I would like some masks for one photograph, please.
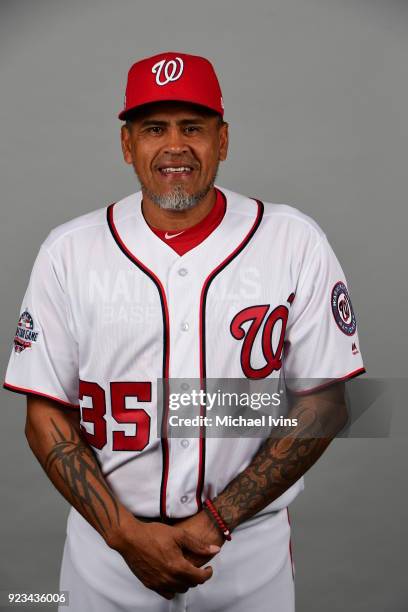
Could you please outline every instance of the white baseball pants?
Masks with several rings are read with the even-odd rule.
[[[234,530],[232,541],[226,542],[220,552],[210,562],[214,571],[213,577],[205,584],[189,590],[186,594],[179,594],[170,602],[144,586],[130,570],[121,556],[107,546],[102,538],[75,510],[71,511],[60,576],[60,590],[69,591],[69,607],[60,607],[59,612],[246,612],[294,612],[294,592],[293,569],[290,548],[290,530],[287,509],[254,518]]]

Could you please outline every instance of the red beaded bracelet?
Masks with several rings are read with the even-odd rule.
[[[224,521],[217,511],[215,507],[210,499],[206,499],[204,503],[205,506],[213,516],[224,536],[227,541],[231,541],[232,537],[231,538],[231,533],[229,529]]]

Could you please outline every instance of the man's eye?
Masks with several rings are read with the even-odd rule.
[[[188,133],[192,133],[200,131],[198,126],[186,126],[185,131]]]
[[[148,132],[155,134],[161,134],[163,129],[162,127],[158,126],[152,126],[148,128]]]

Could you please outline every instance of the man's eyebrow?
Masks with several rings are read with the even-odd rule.
[[[177,122],[179,125],[194,124],[204,124],[206,119],[200,116],[196,116],[194,117],[183,119]]]
[[[164,127],[171,122],[163,120],[155,119],[146,119],[141,122],[141,127],[157,126]],[[191,124],[204,124],[205,120],[203,117],[197,116],[195,117],[187,118],[177,121],[177,124],[181,126]]]

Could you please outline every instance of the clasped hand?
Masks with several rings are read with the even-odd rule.
[[[224,542],[224,538],[218,528],[211,520],[203,510],[197,514],[172,526],[156,522],[144,523],[135,519],[128,522],[122,529],[120,542],[113,546],[122,556],[131,570],[145,586],[167,599],[172,599],[176,593],[185,593],[189,589],[204,583],[211,578],[213,571],[212,567],[206,564],[218,553]]]

